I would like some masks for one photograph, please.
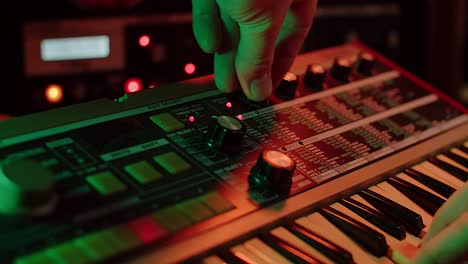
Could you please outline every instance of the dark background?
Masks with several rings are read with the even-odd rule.
[[[23,24],[49,20],[59,20],[75,18],[100,18],[148,14],[152,15],[191,12],[191,2],[186,0],[174,1],[140,1],[136,6],[129,8],[108,5],[87,9],[79,8],[76,4],[62,0],[47,0],[8,4],[4,7],[5,13],[2,19],[2,43],[4,68],[2,72],[2,80],[0,102],[0,112],[15,116],[41,111],[103,97],[116,97],[123,94],[122,83],[130,76],[141,78],[145,86],[152,82],[163,83],[181,80],[207,74],[212,72],[211,56],[202,53],[194,41],[190,23],[175,25],[134,25],[126,28],[126,63],[124,71],[114,72],[77,74],[66,76],[55,76],[28,78],[23,72],[23,45],[22,28]],[[466,28],[466,18],[467,5],[464,0],[441,1],[437,0],[388,1],[352,0],[343,1],[333,0],[319,0],[319,10],[312,29],[303,47],[303,52],[341,44],[351,40],[357,39],[429,82],[463,104],[468,104],[466,83],[468,79],[468,75],[464,67],[467,61]],[[147,59],[133,40],[144,33],[164,35],[165,44],[170,48],[168,61],[156,65]],[[78,82],[83,83],[89,90],[86,97],[80,99],[66,98],[62,103],[51,105],[44,101],[42,90],[49,83],[61,83],[65,91],[65,95],[72,90]],[[197,66],[197,72],[189,76],[180,70],[187,61],[194,61]],[[106,83],[110,76],[117,79],[117,83]]]

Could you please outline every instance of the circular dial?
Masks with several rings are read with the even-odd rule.
[[[326,76],[326,72],[325,68],[321,65],[317,64],[309,64],[307,68],[306,72],[304,76],[304,82],[305,88],[315,92],[323,90],[323,84]]]
[[[351,73],[351,63],[348,59],[339,57],[337,58],[336,58],[332,67],[331,72],[330,72],[333,78],[341,82],[347,82],[349,81],[349,77]]]
[[[294,98],[295,94],[298,84],[298,80],[297,76],[293,73],[289,72],[287,72],[283,78],[280,84],[275,91],[276,96],[284,100],[290,100]]]
[[[245,134],[245,125],[239,119],[229,116],[219,116],[214,119],[207,133],[208,135],[208,146],[224,152],[239,152],[241,149],[243,138]]]
[[[0,192],[2,195],[2,199],[0,199],[0,213],[7,215],[46,215],[54,210],[57,200],[54,190],[54,183],[53,174],[46,168],[36,161],[27,159],[17,159],[19,160],[4,161],[0,166]]]
[[[249,183],[254,186],[264,186],[273,190],[282,195],[286,195],[289,194],[292,183],[292,179],[296,166],[295,161],[288,155],[282,152],[274,150],[263,150],[259,156],[256,165],[252,169],[249,176]]]
[[[363,52],[359,54],[358,60],[356,66],[357,71],[364,74],[369,75],[373,74],[372,73],[372,70],[375,64],[375,60],[374,56],[370,53],[366,52]]]

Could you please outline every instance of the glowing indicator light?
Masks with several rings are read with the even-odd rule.
[[[45,90],[45,96],[47,101],[52,104],[61,102],[63,99],[63,90],[61,86],[57,84],[51,84],[47,86]]]
[[[190,123],[191,121],[191,123],[195,122],[195,117],[194,116],[190,116],[188,119]]]
[[[140,36],[140,37],[138,41],[140,46],[143,47],[147,47],[150,43],[151,40],[149,36],[147,35],[144,35]]]
[[[185,73],[190,75],[195,73],[196,69],[196,68],[195,64],[191,63],[187,63],[184,68],[185,72]]]
[[[228,108],[232,108],[232,103],[230,102],[228,102],[224,105]]]
[[[142,81],[138,78],[129,78],[125,83],[124,88],[126,93],[131,93],[136,92],[142,90],[143,84],[142,86]]]
[[[156,88],[158,85],[158,83],[154,81],[150,82],[147,88],[150,89]]]
[[[241,121],[244,119],[242,115],[240,114],[236,116],[238,120],[242,120]]]

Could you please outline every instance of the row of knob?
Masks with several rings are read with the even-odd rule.
[[[328,72],[321,64],[309,64],[303,78],[304,87],[309,90],[315,92],[323,90],[324,83]],[[348,58],[336,57],[328,74],[335,80],[341,83],[345,83],[349,81],[353,66],[352,62]],[[280,98],[286,100],[290,100],[294,98],[295,92],[298,85],[298,79],[296,75],[291,73],[287,73],[280,84],[275,93]],[[373,55],[366,52],[364,52],[359,54],[358,58],[354,66],[356,71],[359,73],[367,76],[371,75],[375,64],[375,59]]]

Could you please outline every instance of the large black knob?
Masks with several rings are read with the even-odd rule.
[[[303,81],[305,86],[307,89],[315,92],[323,90],[323,84],[326,76],[326,72],[325,68],[321,65],[317,64],[309,64],[307,68]]]
[[[273,190],[282,195],[286,195],[290,193],[290,189],[292,184],[292,179],[296,166],[294,160],[286,154],[275,150],[263,150],[259,156],[256,165],[251,170],[249,177],[249,184],[253,186],[264,186]]]
[[[27,159],[20,159],[16,160],[4,161],[0,166],[0,192],[1,196],[0,203],[0,213],[6,215],[23,215],[42,216],[50,213],[54,210],[57,203],[57,197],[54,191],[54,183],[53,174],[46,168],[36,161]]]
[[[374,56],[370,53],[366,52],[362,52],[361,54],[360,52],[356,65],[356,70],[361,73],[363,74],[370,75],[372,74],[372,70],[375,64],[375,60]]]
[[[339,57],[334,60],[334,63],[330,71],[331,76],[335,79],[341,82],[347,82],[349,81],[349,77],[351,73],[351,63],[349,59]]]
[[[298,80],[297,76],[293,73],[289,72],[287,72],[283,78],[281,82],[275,91],[276,96],[284,100],[290,100],[294,98],[295,97],[295,93],[298,85]]]
[[[242,121],[236,118],[229,116],[220,116],[213,118],[212,124],[211,124],[207,133],[208,137],[208,146],[221,151],[233,153],[234,152],[239,152],[241,149],[246,129]]]

